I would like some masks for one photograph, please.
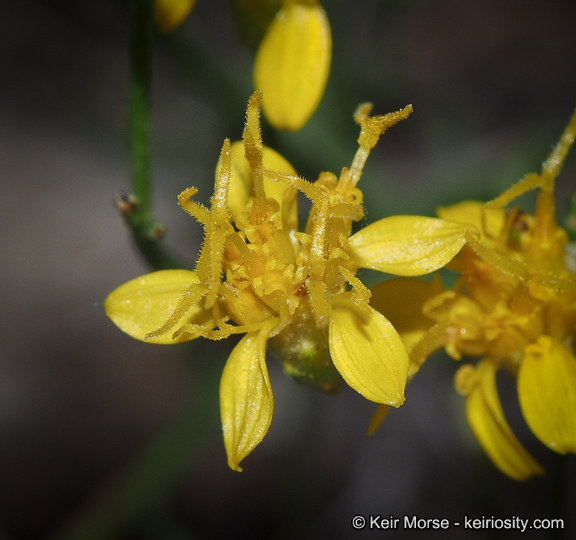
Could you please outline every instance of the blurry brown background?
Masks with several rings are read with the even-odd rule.
[[[0,539],[49,538],[79,516],[100,487],[130,469],[133,460],[177,418],[189,418],[190,432],[182,431],[182,445],[190,444],[190,464],[113,538],[349,538],[379,534],[374,531],[354,532],[350,523],[354,514],[460,519],[471,517],[569,518],[563,538],[576,536],[576,518],[566,510],[576,507],[576,462],[573,455],[561,462],[522,432],[513,398],[508,406],[523,440],[549,470],[547,477],[519,485],[502,476],[479,450],[465,423],[462,399],[454,392],[451,380],[457,364],[441,355],[433,358],[408,388],[406,405],[391,414],[377,434],[368,439],[365,429],[375,408],[348,389],[336,398],[317,395],[285,378],[276,359],[269,360],[276,412],[269,434],[236,474],[227,468],[219,421],[218,379],[232,344],[200,341],[174,348],[141,344],[124,335],[104,316],[102,301],[114,287],[149,270],[132,247],[130,235],[111,203],[115,191],[129,188],[127,141],[128,16],[125,2],[0,1],[0,331]],[[378,114],[413,103],[414,115],[385,134],[370,159],[363,183],[370,221],[392,213],[433,213],[436,206],[467,198],[490,199],[528,172],[537,171],[576,107],[576,5],[571,0],[435,1],[324,0],[334,39],[334,61],[325,98],[309,125],[297,134],[266,134],[307,178],[350,164],[356,145],[357,129],[350,118],[358,102],[373,101]],[[241,136],[245,103],[251,91],[252,51],[238,40],[226,0],[199,0],[189,20],[171,36],[159,38],[154,63],[152,142],[156,216],[168,226],[167,244],[191,262],[201,242],[201,228],[175,205],[178,192],[192,184],[200,188],[200,199],[208,200],[218,152],[224,138]],[[576,189],[576,159],[572,154],[558,182],[559,201]],[[451,528],[441,538],[492,538],[492,532]],[[386,539],[411,536],[401,529],[386,533]],[[530,533],[530,538],[553,538],[554,531]],[[564,503],[555,499],[563,488]]]

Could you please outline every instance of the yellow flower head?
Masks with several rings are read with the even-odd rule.
[[[521,445],[506,422],[496,389],[495,379],[497,370],[504,369],[516,379],[520,404],[525,420],[536,437],[554,451],[561,453],[576,452],[576,357],[574,351],[576,331],[576,278],[573,267],[568,264],[567,233],[557,225],[554,201],[554,182],[576,134],[576,112],[558,144],[544,165],[541,174],[531,174],[488,204],[467,202],[439,210],[439,216],[450,221],[473,223],[483,232],[480,241],[472,238],[450,265],[461,274],[453,289],[433,292],[423,304],[424,314],[437,323],[415,349],[416,356],[442,346],[455,360],[465,356],[482,357],[476,366],[463,365],[456,374],[456,388],[468,398],[466,408],[468,421],[476,437],[496,465],[511,477],[520,480],[542,473],[542,469]],[[538,191],[534,215],[525,214],[517,208],[506,210],[501,207],[535,187]]]
[[[361,267],[402,275],[418,275],[431,272],[447,263],[461,249],[468,226],[425,217],[401,216],[387,217],[352,234],[352,225],[363,218],[362,192],[357,186],[368,154],[386,129],[409,114],[411,107],[383,116],[369,117],[370,105],[360,106],[354,118],[361,127],[359,147],[350,169],[344,168],[339,177],[325,171],[314,184],[298,177],[283,158],[262,144],[259,123],[260,93],[255,92],[249,101],[243,143],[224,142],[217,168],[215,189],[209,209],[193,201],[196,188],[186,189],[179,197],[179,204],[202,224],[205,230],[204,243],[194,271],[182,270],[158,271],[130,281],[111,293],[105,303],[107,314],[121,329],[135,338],[153,343],[173,344],[201,336],[216,340],[235,334],[245,334],[230,355],[221,379],[220,399],[224,438],[230,467],[241,471],[239,464],[265,436],[272,418],[273,398],[266,365],[266,351],[268,346],[284,364],[286,372],[297,380],[332,392],[343,380],[368,400],[397,407],[403,403],[408,369],[408,354],[390,322],[368,304],[370,292],[355,275]],[[296,205],[299,190],[311,200],[311,209],[304,231],[298,232]]]
[[[156,22],[162,32],[169,32],[171,31],[183,22],[194,6],[197,0],[155,0],[154,9],[154,14]]]
[[[329,23],[324,10],[317,0],[284,0],[283,5],[269,27],[257,51],[254,69],[254,86],[266,96],[263,106],[265,116],[274,128],[296,131],[301,128],[316,109],[322,97],[327,81],[330,67],[332,43]]]

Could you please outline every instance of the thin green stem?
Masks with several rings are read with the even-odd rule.
[[[149,211],[151,202],[149,154],[150,97],[153,47],[154,36],[153,19],[154,4],[153,0],[133,0],[132,5],[130,43],[130,61],[131,65],[129,99],[130,106],[129,115],[129,128],[132,180],[132,191],[139,200],[142,208]]]
[[[150,122],[152,71],[152,60],[154,44],[154,0],[131,0],[130,59],[129,114],[129,139],[131,174],[131,193],[118,192],[115,199],[116,205],[126,220],[132,231],[136,245],[147,262],[155,269],[184,268],[188,266],[163,248],[161,241],[165,233],[165,227],[152,217],[152,196],[150,166]]]

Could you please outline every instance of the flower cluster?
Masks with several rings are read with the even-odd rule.
[[[420,275],[440,269],[458,253],[475,227],[433,218],[414,216],[391,216],[353,232],[352,225],[364,217],[362,191],[357,187],[368,155],[385,130],[411,113],[411,107],[383,116],[369,116],[371,105],[360,105],[354,117],[360,126],[359,147],[350,168],[344,168],[339,176],[324,171],[314,183],[302,179],[282,157],[262,144],[259,121],[261,94],[256,91],[249,100],[246,125],[241,143],[224,142],[217,168],[215,188],[209,209],[193,201],[196,188],[187,189],[179,195],[179,204],[205,227],[204,243],[194,271],[184,270],[158,271],[130,281],[111,293],[104,304],[108,315],[122,330],[135,338],[152,343],[175,344],[202,336],[216,341],[237,334],[245,334],[228,358],[221,380],[220,398],[224,438],[230,467],[241,471],[239,464],[265,436],[272,418],[273,396],[266,365],[267,347],[283,362],[286,372],[298,381],[334,392],[343,380],[368,400],[396,407],[402,405],[410,361],[401,340],[391,323],[369,304],[370,292],[355,274],[361,267],[404,276]],[[299,232],[297,214],[298,191],[310,199],[311,209],[304,230]]]
[[[576,452],[576,357],[574,352],[576,331],[576,278],[574,265],[569,255],[567,233],[557,224],[554,200],[554,182],[576,134],[576,112],[559,142],[543,166],[541,174],[530,174],[490,203],[466,202],[438,210],[438,215],[444,219],[476,226],[481,232],[480,241],[470,236],[465,247],[449,265],[459,276],[454,286],[445,290],[438,284],[421,284],[412,298],[411,310],[421,309],[422,316],[405,334],[398,326],[411,348],[411,357],[414,373],[430,352],[443,347],[452,358],[459,360],[464,356],[481,358],[476,364],[465,364],[456,372],[456,389],[466,397],[466,412],[469,425],[481,445],[492,460],[506,475],[521,481],[544,471],[517,439],[506,420],[497,392],[496,375],[499,370],[507,371],[516,382],[521,410],[530,429],[539,440],[557,453]],[[534,216],[516,208],[505,210],[504,206],[519,196],[533,189],[538,189]]]

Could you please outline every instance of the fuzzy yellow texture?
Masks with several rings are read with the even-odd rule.
[[[272,418],[273,396],[266,365],[266,351],[271,345],[276,355],[296,374],[303,355],[311,355],[312,363],[335,370],[348,385],[370,401],[396,407],[402,405],[409,366],[407,351],[392,324],[369,304],[371,293],[356,276],[358,268],[373,268],[402,275],[417,275],[436,270],[452,259],[474,232],[475,228],[421,216],[394,216],[380,220],[352,235],[352,224],[364,218],[363,196],[357,185],[369,152],[386,129],[410,114],[411,107],[383,116],[370,116],[371,105],[360,106],[354,117],[360,127],[359,148],[350,168],[344,168],[339,176],[324,171],[314,183],[297,176],[289,163],[262,143],[259,124],[260,92],[255,92],[249,100],[243,143],[224,142],[216,170],[215,190],[209,208],[194,202],[195,188],[186,189],[178,196],[179,204],[205,228],[204,243],[194,271],[168,270],[151,273],[124,284],[111,293],[104,304],[108,315],[121,329],[136,339],[159,344],[172,344],[202,336],[216,341],[234,334],[245,334],[231,353],[221,378],[220,397],[223,430],[229,465],[234,470],[265,436]],[[312,206],[304,230],[298,230],[297,192],[309,197]]]
[[[484,204],[469,201],[439,210],[438,215],[445,220],[476,225],[483,232],[480,241],[473,238],[449,266],[460,273],[455,286],[446,290],[436,287],[420,302],[431,329],[412,350],[411,362],[418,366],[431,351],[443,347],[456,361],[468,355],[482,358],[476,365],[464,364],[456,374],[456,387],[467,398],[466,413],[471,429],[486,452],[504,473],[519,481],[543,473],[543,469],[523,447],[507,424],[496,390],[496,372],[506,370],[517,383],[519,401],[526,422],[537,438],[551,449],[559,453],[576,452],[576,358],[574,352],[576,329],[576,276],[567,263],[567,233],[557,224],[554,200],[554,181],[576,136],[576,112],[557,145],[545,163],[540,174],[530,174],[494,200]],[[506,210],[502,207],[527,191],[538,189],[534,216],[515,208]]]

